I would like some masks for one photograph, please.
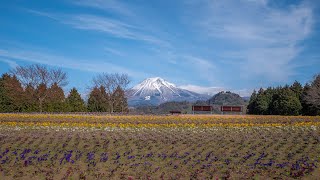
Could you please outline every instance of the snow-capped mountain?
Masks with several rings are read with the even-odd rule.
[[[150,78],[146,79],[129,90],[127,96],[128,94],[128,99],[129,105],[133,106],[138,105],[158,105],[164,102],[171,101],[188,101],[207,100],[208,96],[200,94],[190,91],[176,87],[174,84],[170,83],[159,77],[154,77],[156,78]]]

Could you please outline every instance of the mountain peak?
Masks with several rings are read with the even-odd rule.
[[[153,78],[148,78],[145,80],[155,81],[159,80],[162,81],[166,81],[160,77],[151,77]]]
[[[199,94],[182,89],[177,87],[174,84],[167,81],[160,77],[151,77],[153,78],[148,78],[144,80],[140,83],[135,86],[128,92],[129,102],[144,102],[148,101],[149,102],[153,102],[157,104],[164,102],[176,100],[178,101],[187,100],[197,100],[202,99]]]
[[[164,87],[171,89],[171,90],[176,87],[174,84],[170,83],[159,77],[154,77],[152,78],[148,78],[143,81],[139,84],[133,87],[132,89],[134,90],[138,90],[137,92],[141,90],[141,91],[148,90],[156,90],[160,93],[162,93],[161,88]]]

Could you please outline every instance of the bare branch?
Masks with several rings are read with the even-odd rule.
[[[113,73],[115,74],[102,73],[93,78],[93,81],[94,85],[98,87],[101,86],[105,87],[108,93],[111,94],[115,91],[118,86],[122,89],[125,90],[130,82],[129,77],[127,74],[123,74]]]
[[[12,74],[15,74],[25,88],[27,85],[31,85],[32,87],[36,88],[41,84],[43,84],[47,86],[45,87],[50,87],[55,83],[56,83],[60,86],[64,86],[68,84],[67,79],[67,74],[60,69],[49,69],[45,66],[36,64],[35,65],[25,66],[19,66],[12,70],[11,71]]]

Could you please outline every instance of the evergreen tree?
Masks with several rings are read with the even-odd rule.
[[[109,110],[109,100],[108,102],[109,97],[105,90],[106,89],[102,86],[99,87],[101,88],[95,87],[94,87],[89,96],[88,103],[88,111],[93,112],[108,112]]]
[[[67,74],[60,69],[50,69],[45,66],[37,64],[33,64],[35,65],[23,66],[18,66],[10,71],[15,75],[16,76],[17,76],[20,81],[25,89],[28,86],[32,86],[35,90],[36,88],[36,94],[35,92],[37,103],[38,109],[41,113],[43,111],[45,103],[47,102],[46,98],[48,98],[50,93],[51,87],[55,84],[62,87],[66,85],[67,83]],[[61,110],[60,108],[59,111]]]
[[[113,95],[119,85],[122,90],[125,90],[128,85],[130,82],[129,78],[127,74],[119,74],[117,73],[113,74],[103,73],[93,78],[93,82],[95,85],[95,86],[99,87],[103,86],[104,87],[106,92],[108,95],[108,99],[109,105],[108,103],[109,112],[111,113],[115,111],[113,109],[114,105],[118,102],[114,102],[116,101],[113,97]]]
[[[27,87],[25,89],[24,96],[25,94],[24,101],[24,108],[23,108],[25,112],[38,112],[39,110],[39,106],[37,104],[36,90],[31,85],[27,85]]]
[[[303,88],[301,84],[297,81],[295,81],[290,87],[290,88],[296,95],[299,99],[300,100],[301,100],[302,92],[303,92]]]
[[[269,115],[272,114],[272,107],[273,97],[276,91],[274,88],[269,87],[264,91],[264,95],[267,103],[268,108],[267,109],[264,113],[265,115]]]
[[[275,94],[273,99],[273,114],[284,115],[299,115],[301,111],[302,107],[301,103],[300,103],[299,99],[294,91],[293,91],[288,87],[284,87],[286,88],[282,88],[279,93]]]
[[[68,108],[68,110],[71,112],[82,112],[86,111],[86,107],[84,102],[77,90],[76,88],[72,88],[70,92],[67,98],[66,97],[66,101]]]
[[[269,105],[267,96],[266,96],[264,91],[261,87],[260,90],[259,89],[258,94],[256,99],[256,103],[255,110],[256,114],[264,115],[269,113],[268,112]]]
[[[105,88],[104,86],[100,86],[100,91],[101,97],[99,102],[99,104],[100,102],[101,112],[111,112],[110,103],[110,97],[108,93],[107,93]]]
[[[0,110],[2,112],[22,112],[23,108],[23,102],[24,92],[20,82],[19,81],[16,77],[17,76],[11,76],[7,74],[3,74],[0,84]]]
[[[43,83],[42,83],[37,86],[35,96],[36,94],[36,98],[38,101],[37,103],[39,111],[41,112],[39,113],[43,112],[43,107],[45,103],[44,101],[47,95],[47,88],[45,84]]]
[[[88,100],[87,107],[89,112],[99,112],[100,110],[99,106],[100,90],[96,87],[94,87],[90,93]]]
[[[114,112],[127,112],[128,109],[127,100],[125,96],[125,92],[122,90],[120,86],[117,86],[117,87],[114,93],[113,94],[114,103],[113,104],[113,108]]]
[[[10,75],[6,74],[3,74],[0,80],[0,112],[7,112],[9,111],[8,106],[10,103],[11,105],[10,100],[8,96],[8,93],[5,87],[5,79],[8,77],[5,77]]]
[[[248,110],[248,114],[256,114],[256,106],[257,94],[256,90],[254,90],[250,98],[249,103],[247,108]]]
[[[48,89],[47,96],[44,101],[45,103],[45,109],[43,109],[47,112],[65,112],[67,111],[67,107],[66,105],[64,92],[62,88],[56,83],[55,83]]]
[[[307,82],[303,88],[302,94],[301,96],[302,112],[303,115],[311,115],[312,113],[310,111],[310,106],[307,101],[306,99],[307,95],[307,93],[311,87],[312,86],[308,83]]]

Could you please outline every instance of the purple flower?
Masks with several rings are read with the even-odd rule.
[[[87,160],[90,161],[94,160],[94,155],[96,155],[92,152],[89,152],[87,155]]]
[[[108,156],[107,153],[102,153],[100,158],[100,162],[106,162],[108,160]]]
[[[60,159],[60,165],[61,165],[64,159],[68,162],[70,162],[72,156],[72,152],[74,151],[70,150],[72,151],[68,151],[64,153],[64,157]]]
[[[134,156],[128,156],[128,159],[132,159],[136,157]]]

